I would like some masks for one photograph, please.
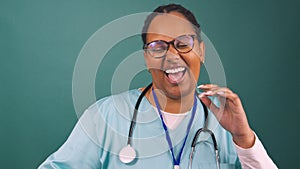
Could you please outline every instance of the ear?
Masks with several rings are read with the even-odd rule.
[[[205,60],[205,45],[203,41],[203,39],[199,44],[200,51],[199,56],[200,54],[200,58],[201,64],[203,64]]]

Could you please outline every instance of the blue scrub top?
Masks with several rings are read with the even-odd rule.
[[[173,162],[172,158],[161,121],[155,109],[145,97],[140,105],[135,128],[133,132],[132,145],[137,152],[137,157],[135,161],[129,164],[124,164],[119,160],[118,153],[127,143],[127,138],[134,107],[137,100],[141,93],[138,89],[111,96],[101,99],[87,109],[80,118],[66,142],[54,153],[47,158],[39,167],[39,169],[68,169],[72,168],[77,169],[149,169],[173,169]],[[220,125],[210,111],[209,114],[208,128],[214,132],[219,147],[220,161],[222,169],[233,168],[241,168],[233,143],[231,135]],[[199,138],[195,150],[192,168],[211,169],[216,168],[215,158],[215,154],[212,141],[209,134],[203,133]],[[189,157],[191,150],[191,144],[195,134],[198,129],[204,126],[204,111],[201,103],[198,101],[196,114],[182,154],[180,168],[188,169]],[[176,129],[169,130],[173,145],[176,157],[185,137],[187,125],[190,119],[191,113],[188,114]]]

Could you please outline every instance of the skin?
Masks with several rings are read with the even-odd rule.
[[[156,93],[161,106],[165,111],[173,113],[180,113],[189,111],[193,104],[194,94],[196,83],[198,80],[201,63],[204,61],[204,43],[199,43],[196,39],[194,42],[194,47],[192,51],[188,53],[182,54],[178,53],[176,49],[171,45],[167,53],[165,58],[157,59],[150,56],[145,51],[144,55],[148,69],[151,72],[153,84],[154,89],[158,89]],[[170,41],[179,36],[189,34],[196,34],[191,24],[179,13],[173,12],[174,13],[159,15],[154,18],[149,26],[148,31],[149,32],[147,36],[147,42],[151,42],[155,40],[161,40]],[[173,84],[169,83],[164,72],[168,68],[176,67],[177,66],[184,66],[187,70],[184,76],[184,80],[179,84]],[[150,102],[153,103],[152,97],[148,95]]]
[[[194,47],[192,51],[184,54],[178,53],[176,49],[171,45],[165,57],[159,59],[149,56],[147,52],[144,52],[144,57],[148,68],[151,74],[154,88],[160,105],[163,110],[172,113],[181,113],[189,111],[193,105],[195,89],[200,73],[201,65],[204,61],[205,47],[204,43],[195,39],[194,43]],[[248,148],[252,147],[255,141],[255,136],[248,123],[245,111],[237,94],[233,92],[228,88],[222,87],[212,84],[200,85],[200,89],[204,91],[199,96],[205,105],[212,111],[219,121],[222,126],[232,134],[233,140],[237,145],[243,148]],[[161,40],[170,41],[181,35],[195,34],[192,24],[181,14],[177,12],[172,12],[170,13],[156,16],[149,25],[147,37],[147,43],[156,40]],[[167,79],[164,70],[177,66],[184,66],[187,70],[182,81],[178,84],[172,84]],[[216,96],[220,99],[221,106],[217,108],[207,96]],[[146,96],[150,103],[155,106],[151,90],[147,92]]]

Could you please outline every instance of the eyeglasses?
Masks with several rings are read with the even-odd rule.
[[[163,40],[156,40],[151,42],[144,45],[144,50],[146,50],[152,57],[156,58],[160,58],[165,57],[166,54],[170,46],[171,43],[175,49],[180,53],[187,53],[191,51],[193,49],[194,45],[194,37],[195,39],[196,35],[183,35],[178,37],[177,37],[173,40],[168,42]]]

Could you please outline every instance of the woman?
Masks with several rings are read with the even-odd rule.
[[[204,91],[195,95],[195,91],[201,66],[204,61],[205,45],[200,36],[200,27],[192,13],[180,5],[172,4],[158,7],[147,17],[142,33],[142,37],[144,44],[144,57],[149,71],[152,77],[152,83],[149,87],[134,90],[101,99],[85,111],[65,144],[56,152],[49,157],[39,168],[115,168],[210,168],[215,168],[219,166],[223,168],[278,168],[268,156],[261,143],[250,127],[247,120],[246,115],[238,95],[227,88],[211,84],[202,85],[198,87]],[[146,98],[141,100],[134,129],[126,146],[128,130],[130,126],[135,104],[143,90]],[[197,138],[192,161],[190,159],[191,145],[198,128],[203,128],[208,131]],[[212,132],[216,138],[219,157],[216,161]],[[123,147],[128,148],[136,156],[132,157],[125,153]],[[210,110],[206,118],[205,111],[205,106]]]

